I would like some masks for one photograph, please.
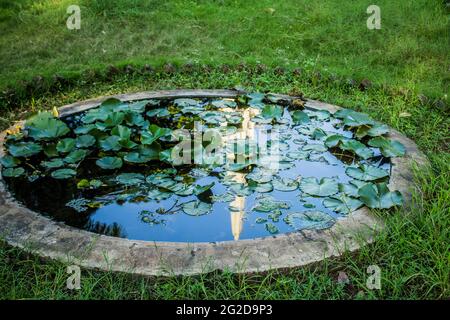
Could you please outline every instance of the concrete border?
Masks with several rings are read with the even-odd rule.
[[[383,229],[383,222],[372,215],[366,207],[353,212],[347,218],[339,220],[332,228],[326,230],[295,232],[257,239],[208,243],[151,242],[124,239],[100,235],[71,227],[54,221],[25,207],[16,201],[7,189],[1,176],[0,166],[0,236],[11,245],[29,250],[43,257],[79,265],[86,268],[113,271],[128,272],[141,275],[153,276],[164,275],[190,275],[218,270],[228,270],[239,273],[258,272],[281,268],[297,267],[320,261],[326,258],[338,256],[345,250],[352,251],[356,250],[366,243],[372,242],[377,231]],[[428,161],[424,154],[420,152],[412,140],[391,129],[389,134],[390,138],[400,141],[406,148],[406,157],[392,159],[392,169],[389,188],[401,191],[408,204],[411,198],[412,178],[412,166],[414,162],[419,166],[427,165]],[[107,98],[114,97],[129,101],[153,98],[206,97],[234,97],[242,92],[226,90],[172,90],[144,92],[103,97],[67,105],[60,108],[61,116],[79,112],[96,106]],[[307,100],[306,107],[334,112],[341,107],[313,100]],[[0,134],[0,157],[4,155],[3,144],[6,133]],[[279,95],[287,99],[294,97]]]

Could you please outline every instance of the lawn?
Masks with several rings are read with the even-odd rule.
[[[248,275],[236,275],[220,272],[192,277],[144,278],[106,272],[82,271],[81,290],[66,290],[66,266],[57,262],[47,261],[4,244],[0,245],[0,297],[12,299],[36,298],[43,299],[174,299],[380,299],[444,299],[450,297],[450,177],[448,84],[450,63],[448,12],[443,1],[379,1],[382,17],[382,30],[366,29],[366,9],[371,1],[285,1],[276,4],[266,1],[115,1],[81,1],[82,27],[78,32],[65,29],[66,9],[70,1],[0,1],[0,66],[0,126],[3,130],[14,120],[24,118],[35,111],[101,95],[157,89],[192,88],[232,88],[238,86],[249,90],[300,94],[364,112],[413,138],[431,162],[431,169],[415,171],[416,190],[411,207],[373,213],[384,216],[387,227],[374,242],[355,253],[304,268]],[[369,290],[366,285],[366,268],[377,264],[382,270],[382,290]],[[336,278],[341,270],[349,276],[350,284],[339,283]],[[135,72],[147,64],[155,68],[154,72]],[[373,85],[359,85],[366,77]],[[55,80],[54,73],[63,77]],[[163,66],[169,62],[176,67]]]

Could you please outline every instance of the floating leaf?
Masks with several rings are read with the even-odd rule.
[[[160,146],[156,144],[151,145],[153,146],[147,146],[141,145],[137,151],[128,153],[124,156],[124,160],[127,162],[134,163],[144,163],[148,162],[152,160],[158,160],[160,156]]]
[[[360,180],[367,181],[371,181],[380,179],[388,176],[389,175],[388,171],[385,170],[380,168],[369,165],[363,164],[361,164],[358,168],[352,167],[347,168],[346,173],[348,175],[353,178]]]
[[[309,111],[310,117],[316,118],[319,121],[325,121],[329,119],[331,115],[329,111],[325,110],[317,110],[313,111]]]
[[[327,208],[328,208],[336,212],[343,214],[348,214],[353,211],[354,211],[363,205],[363,204],[360,200],[341,194],[342,195],[335,196],[328,198],[323,201],[323,205]]]
[[[301,230],[310,229],[317,230],[326,229],[331,227],[335,224],[335,219],[329,215],[321,211],[317,211],[309,211],[289,213],[284,220],[287,224],[296,230]]]
[[[6,168],[10,168],[15,167],[21,163],[22,162],[18,159],[8,155],[1,158],[0,157],[0,162],[2,166]]]
[[[19,143],[8,145],[7,147],[10,154],[15,157],[30,157],[42,151],[42,147],[39,144],[31,142],[19,142]]]
[[[339,149],[346,151],[350,151],[358,156],[363,159],[367,159],[373,157],[374,154],[372,150],[360,142],[356,140],[352,139],[342,141],[339,145]]]
[[[385,209],[390,208],[394,206],[398,206],[402,205],[403,201],[402,194],[398,191],[390,192],[386,184],[387,183],[380,183],[376,184],[368,184],[359,189],[358,193],[359,193],[361,201],[366,205],[371,208],[376,208]]]
[[[33,117],[26,121],[25,128],[28,132],[28,136],[36,140],[44,140],[57,138],[66,135],[70,130],[64,122],[60,120],[54,118],[52,114],[48,112],[42,112]]]
[[[272,234],[275,234],[279,232],[278,228],[273,224],[271,223],[266,223],[266,225],[265,226],[267,231]]]
[[[405,148],[403,144],[397,141],[393,141],[388,139],[384,137],[376,137],[371,139],[368,143],[370,146],[380,148],[381,153],[386,157],[397,157],[405,155]]]
[[[97,160],[96,163],[100,168],[108,170],[117,169],[121,168],[123,164],[123,162],[121,158],[117,157],[104,157],[102,158]]]
[[[351,127],[358,127],[364,125],[372,125],[376,124],[376,122],[366,114],[353,111],[351,111],[345,116],[344,121],[344,125]]]
[[[160,128],[159,126],[155,125],[150,125],[148,131],[145,131],[141,133],[141,143],[145,145],[150,145],[157,140],[162,137],[167,136],[171,134],[172,130],[171,130],[167,128]]]
[[[68,179],[73,177],[76,176],[76,171],[72,169],[59,169],[57,170],[52,172],[51,175],[53,178],[58,179]]]
[[[70,138],[66,138],[59,141],[56,146],[57,151],[63,153],[67,153],[71,151],[75,148],[75,143],[76,145],[75,139]]]
[[[295,124],[299,125],[300,124],[306,124],[311,122],[309,117],[306,113],[302,111],[296,110],[297,111],[292,112],[291,116]]]
[[[196,185],[194,190],[194,194],[199,195],[211,189],[215,184],[215,182],[213,182],[204,186]]]
[[[170,112],[165,108],[156,108],[158,109],[153,109],[149,111],[146,113],[148,117],[168,117],[170,116]]]
[[[324,145],[320,144],[307,144],[301,149],[304,151],[324,152],[327,151],[327,149]]]
[[[220,100],[216,100],[211,102],[211,106],[212,105],[215,107],[220,109],[225,108],[235,108],[237,104],[236,103],[236,102],[230,99],[222,99]]]
[[[208,124],[214,124],[218,125],[222,123],[226,122],[226,118],[224,114],[222,112],[216,111],[205,111],[199,114],[199,116]]]
[[[125,114],[122,112],[116,112],[108,114],[108,115],[104,121],[104,125],[105,125],[108,127],[113,127],[117,126],[121,124],[125,118]]]
[[[287,209],[291,208],[289,203],[285,201],[281,201],[277,200],[270,196],[265,196],[265,197],[258,199],[256,204],[254,208],[253,206],[253,211],[264,212],[270,212],[277,209]]]
[[[260,217],[256,219],[255,222],[255,223],[260,224],[266,223],[267,221],[268,220]]]
[[[120,143],[121,139],[119,136],[113,135],[99,141],[99,144],[101,148],[105,151],[119,151],[122,147]]]
[[[25,170],[21,167],[16,167],[14,168],[7,168],[3,170],[2,175],[5,177],[12,177],[16,178],[23,175],[25,172]]]
[[[129,140],[132,132],[130,128],[127,127],[122,125],[118,125],[111,130],[111,135],[120,137],[123,140]]]
[[[65,162],[70,164],[74,164],[79,162],[85,158],[88,152],[87,150],[79,149],[80,150],[75,150],[69,153],[64,159]]]
[[[191,216],[200,216],[208,214],[211,210],[212,208],[212,204],[207,203],[196,200],[192,200],[194,201],[187,202],[182,205],[183,212]]]
[[[388,126],[380,124],[379,125],[378,123],[371,126],[370,125],[366,126],[360,126],[355,133],[355,136],[359,139],[361,139],[367,136],[375,137],[376,136],[380,136],[388,133],[390,131],[389,130]]]
[[[49,161],[43,161],[41,162],[41,166],[51,169],[63,167],[65,163],[64,162],[62,159],[56,158]]]
[[[87,148],[92,146],[95,144],[96,140],[94,136],[87,134],[86,135],[82,135],[77,137],[76,139],[76,143],[75,143],[77,148]]]
[[[338,184],[334,179],[330,178],[323,178],[319,180],[313,177],[307,178],[302,178],[300,185],[300,189],[304,192],[311,195],[318,196],[329,196],[335,194],[339,191]]]
[[[299,185],[297,181],[289,178],[285,178],[275,177],[272,182],[274,190],[275,189],[276,190],[290,192],[288,191],[293,191],[297,189]]]
[[[44,154],[49,158],[56,157],[60,156],[57,150],[56,149],[56,144],[48,144],[43,147]]]
[[[265,119],[276,120],[280,119],[283,115],[283,109],[281,106],[275,105],[267,105],[262,109],[261,116]]]
[[[141,174],[135,173],[125,173],[121,174],[116,177],[116,181],[121,184],[126,185],[138,185],[144,182],[145,181],[145,177]]]

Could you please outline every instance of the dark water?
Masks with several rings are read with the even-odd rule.
[[[288,192],[274,190],[268,193],[256,193],[246,196],[236,196],[233,205],[238,207],[237,211],[230,211],[228,202],[212,202],[210,196],[225,194],[229,189],[221,181],[217,175],[196,178],[196,184],[205,185],[215,181],[213,188],[202,196],[202,200],[214,203],[210,214],[199,216],[189,216],[176,206],[182,203],[197,199],[195,195],[183,197],[173,194],[170,198],[159,201],[118,202],[112,201],[97,209],[90,208],[83,212],[79,212],[66,205],[68,201],[81,197],[92,198],[105,196],[118,190],[114,188],[104,191],[79,191],[74,182],[44,178],[34,182],[10,181],[10,186],[17,198],[31,208],[69,225],[99,233],[139,240],[157,241],[208,242],[271,236],[264,223],[256,223],[257,218],[263,218],[277,227],[279,233],[296,231],[282,220],[290,212],[299,212],[309,210],[320,210],[338,219],[346,217],[325,208],[322,203],[324,197],[316,198],[304,194],[298,189]],[[297,160],[292,162],[294,166],[286,170],[280,170],[278,176],[287,178],[308,177],[332,177],[342,184],[352,179],[346,175],[345,170],[350,164],[345,164],[330,152],[317,152],[317,157],[323,157],[322,161]],[[268,219],[268,213],[251,211],[259,197],[269,195],[276,199],[290,202],[291,208],[283,210],[278,223]],[[291,151],[303,147],[293,142],[297,138],[305,139],[306,144],[321,144],[320,140],[314,140],[309,136],[290,128],[287,132],[293,134],[290,139],[285,137],[281,140],[288,144]],[[352,133],[337,128],[338,119],[326,122],[313,121],[313,125],[329,132],[337,132],[350,137]],[[390,164],[384,161],[382,157],[376,157],[370,163],[386,169],[390,169]],[[144,222],[140,213],[144,210],[154,213],[152,222]],[[171,214],[154,214],[159,208],[169,209],[174,208]],[[265,125],[255,125],[256,131]],[[242,179],[246,174],[241,174]]]

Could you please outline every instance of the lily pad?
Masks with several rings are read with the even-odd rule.
[[[327,150],[327,149],[324,145],[320,144],[307,144],[301,149],[304,151],[322,152],[328,151]]]
[[[145,181],[145,177],[141,174],[135,173],[125,173],[121,174],[116,177],[116,181],[121,184],[126,185],[137,185],[141,184]]]
[[[405,148],[403,144],[397,141],[390,140],[384,137],[376,137],[371,139],[368,143],[370,146],[379,148],[384,157],[395,157],[404,156],[405,154]]]
[[[146,131],[142,132],[141,137],[141,143],[145,145],[150,145],[160,138],[171,134],[172,130],[171,130],[167,128],[162,128],[156,125],[150,125],[148,131]]]
[[[293,112],[292,112],[291,116],[295,124],[306,124],[311,122],[310,118],[309,117],[306,113],[302,111],[297,110]]]
[[[276,190],[283,191],[287,192],[296,190],[297,189],[299,185],[297,181],[293,179],[287,178],[282,178],[276,177],[272,180],[273,188]]]
[[[165,108],[158,108],[150,110],[145,114],[149,117],[168,117],[170,116],[170,112]]]
[[[307,178],[302,178],[300,185],[300,189],[304,192],[311,195],[324,197],[325,196],[330,196],[339,192],[338,183],[334,179],[325,177],[319,180],[313,177]]]
[[[71,169],[59,169],[57,170],[52,172],[51,175],[53,178],[58,179],[69,179],[73,177],[77,174],[75,170]]]
[[[121,139],[119,136],[113,135],[99,141],[99,144],[101,148],[105,151],[118,151],[123,148],[122,147],[120,143]]]
[[[327,208],[328,208],[336,212],[343,214],[348,214],[352,212],[361,207],[363,204],[360,200],[341,194],[342,195],[335,196],[328,198],[323,201],[323,205]]]
[[[402,205],[403,201],[402,194],[398,191],[390,192],[386,184],[387,183],[380,183],[376,184],[368,184],[364,186],[358,191],[361,201],[366,205],[371,208],[386,209],[390,208],[394,206],[398,206]]]
[[[40,165],[43,167],[50,169],[59,168],[64,166],[65,164],[63,160],[64,159],[56,158],[49,161],[42,161]]]
[[[279,232],[278,228],[273,224],[271,223],[266,223],[266,225],[265,226],[267,231],[271,234],[275,234]]]
[[[194,201],[187,202],[182,205],[182,210],[187,214],[191,216],[200,216],[208,214],[212,209],[212,204],[207,203],[197,200],[192,200]]]
[[[28,132],[28,136],[36,140],[44,140],[57,138],[66,135],[70,130],[66,124],[62,121],[54,118],[52,114],[48,112],[43,112],[38,114],[30,119],[25,123],[25,128]]]
[[[369,165],[363,164],[356,168],[352,167],[347,168],[346,173],[348,175],[353,178],[364,181],[371,181],[380,179],[388,176],[390,174],[386,170],[376,167]]]
[[[59,141],[56,146],[57,151],[61,153],[67,153],[73,150],[74,149],[76,144],[75,139],[70,138],[66,138]]]
[[[335,219],[329,215],[321,211],[312,210],[310,211],[298,212],[290,213],[285,217],[284,221],[295,230],[302,230],[309,229],[318,230],[325,229],[329,228],[334,225]]]
[[[12,177],[16,178],[23,175],[25,172],[24,168],[20,167],[16,167],[14,168],[7,168],[3,170],[2,175],[5,177]]]
[[[1,158],[0,159],[0,164],[5,168],[10,168],[15,167],[21,163],[22,162],[18,159],[8,155]]]
[[[8,145],[7,148],[9,153],[14,157],[30,157],[42,151],[42,147],[39,144],[31,142],[17,142],[19,143]]]
[[[254,211],[263,212],[270,212],[277,209],[289,209],[291,206],[289,202],[277,200],[270,196],[265,196],[265,197],[258,199],[256,204],[253,208],[252,210]]]
[[[104,157],[102,158],[97,160],[96,163],[97,165],[103,169],[110,170],[114,169],[118,169],[122,167],[123,163],[122,159],[118,157]]]
[[[82,135],[77,137],[76,140],[76,147],[79,148],[87,148],[93,146],[96,142],[96,140],[94,136],[87,134],[86,135]]]

